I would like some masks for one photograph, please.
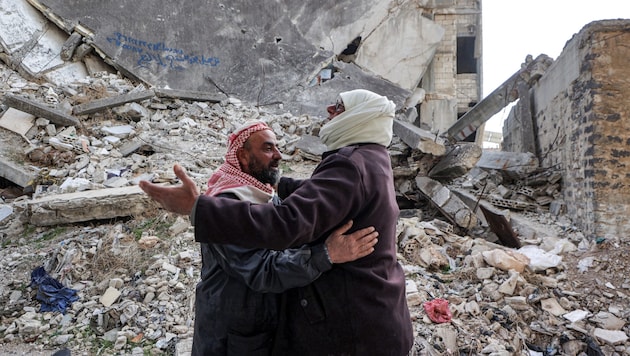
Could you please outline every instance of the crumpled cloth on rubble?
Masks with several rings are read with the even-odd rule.
[[[38,267],[31,272],[31,282],[30,286],[38,288],[36,299],[41,302],[40,312],[53,311],[58,311],[64,314],[71,303],[79,299],[76,290],[63,286],[59,281],[53,278],[45,271],[44,267]]]
[[[436,323],[443,323],[450,322],[452,318],[452,314],[449,308],[448,301],[442,298],[439,298],[426,302],[423,305],[425,311],[428,315],[431,320]]]

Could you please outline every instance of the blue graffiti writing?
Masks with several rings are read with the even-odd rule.
[[[116,31],[113,37],[107,37],[107,41],[124,50],[139,54],[139,58],[137,64],[141,67],[147,68],[152,65],[156,65],[162,67],[167,67],[174,70],[182,71],[188,68],[184,65],[204,65],[213,67],[218,66],[220,62],[219,58],[215,57],[202,55],[186,54],[183,49],[169,47],[163,42],[149,42],[124,35]]]

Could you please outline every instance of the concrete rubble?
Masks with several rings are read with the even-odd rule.
[[[57,350],[72,349],[72,354],[189,355],[194,321],[194,293],[202,262],[188,219],[163,212],[143,195],[136,185],[144,179],[165,184],[178,183],[171,170],[176,161],[184,166],[202,190],[212,172],[222,163],[228,133],[248,119],[259,118],[268,122],[278,136],[285,175],[307,178],[324,149],[316,136],[323,120],[313,113],[334,96],[309,88],[291,104],[317,99],[297,117],[270,94],[252,105],[222,91],[194,91],[185,84],[209,78],[174,78],[164,71],[131,71],[133,58],[118,45],[81,27],[62,1],[50,0],[31,1],[68,34],[49,26],[41,15],[21,2],[0,0],[4,25],[13,34],[2,37],[5,53],[0,53],[0,197],[0,271],[0,301],[4,306],[0,319],[2,348],[27,347],[26,353],[48,355]],[[424,29],[417,48],[430,49],[422,60],[404,64],[420,77],[387,72],[389,62],[360,53],[355,61],[399,85],[386,87],[402,109],[395,121],[395,137],[390,149],[401,216],[397,225],[400,262],[407,274],[407,297],[413,320],[417,344],[422,355],[630,355],[628,244],[620,235],[588,240],[567,216],[562,194],[562,175],[553,170],[540,168],[534,155],[510,152],[481,151],[475,144],[445,141],[432,130],[411,125],[418,113],[408,109],[426,93],[420,91],[409,94],[421,78],[442,33],[432,22],[404,11],[411,1],[388,10],[385,2],[375,2],[372,17],[354,12],[348,15],[363,19],[351,26],[367,26],[366,19],[379,19],[380,26],[368,26],[374,35],[362,45],[388,55],[394,52],[379,47],[395,27],[393,21],[415,24]],[[542,56],[526,62],[520,71],[448,130],[450,138],[463,139],[483,123],[487,115],[522,95],[550,64],[548,57]],[[77,290],[80,298],[64,313],[40,312],[35,290],[29,283],[31,270],[41,266],[66,287]],[[313,80],[327,80],[333,74],[317,66],[334,52],[313,25],[302,32],[310,45],[317,44],[324,50],[309,64],[273,63],[263,81],[273,81],[279,75],[293,77],[287,68],[319,72]],[[439,298],[446,300],[453,317],[448,323],[433,323],[423,305]],[[259,87],[241,87],[252,79],[236,79],[233,90],[250,99],[262,95]],[[353,63],[334,63],[334,69],[376,83]],[[93,50],[100,51],[119,72],[97,60],[89,59]],[[230,79],[219,74],[205,85],[224,86]],[[263,54],[276,53],[278,45],[260,47]],[[353,42],[353,38],[336,38],[333,47]],[[120,29],[118,40],[130,43],[125,31],[134,29]],[[61,56],[51,56],[46,45],[61,49]],[[80,43],[82,38],[93,38],[93,48]],[[246,67],[240,74],[249,75],[260,69]],[[46,73],[43,81],[32,80],[36,73]],[[148,87],[150,82],[181,84]],[[29,43],[30,56],[19,49]],[[47,6],[62,9],[60,17]],[[21,22],[27,12],[33,22]],[[35,44],[30,41],[36,35],[43,40]],[[81,65],[68,59],[82,57]],[[505,96],[508,87],[519,90]],[[330,93],[342,87],[330,85]],[[222,6],[221,11],[240,11]]]
[[[182,163],[202,188],[212,171],[221,163],[227,133],[235,126],[252,117],[266,119],[278,135],[285,160],[285,174],[307,176],[321,148],[314,141],[306,145],[300,137],[314,137],[322,121],[312,117],[272,114],[230,98],[219,102],[183,100],[142,94],[138,100],[122,100],[116,105],[105,105],[88,116],[81,116],[78,127],[55,124],[39,116],[27,133],[20,134],[4,128],[1,135],[19,138],[11,148],[38,170],[28,185],[33,193],[6,198],[0,223],[3,245],[0,267],[4,276],[0,290],[5,309],[0,327],[5,345],[28,342],[34,352],[48,353],[65,347],[77,354],[90,354],[98,350],[122,354],[188,354],[192,335],[194,287],[200,272],[200,255],[187,219],[163,213],[139,194],[136,185],[140,178],[169,184],[175,182],[171,169],[173,162]],[[630,352],[627,334],[629,280],[619,265],[618,274],[596,272],[625,258],[627,247],[612,239],[590,244],[559,211],[548,209],[549,199],[556,199],[560,181],[552,172],[540,172],[534,167],[514,172],[509,161],[523,169],[523,156],[506,154],[477,159],[481,162],[503,162],[499,167],[470,169],[460,177],[441,182],[428,178],[420,163],[441,159],[396,139],[391,148],[400,197],[414,203],[400,213],[399,232],[400,261],[407,272],[408,297],[418,344],[426,355],[470,354],[505,355],[582,354],[621,355]],[[129,92],[146,93],[142,86],[109,73],[64,89],[25,81],[5,67],[2,91],[45,104],[50,88],[69,113],[75,105],[107,102],[106,98],[131,98]],[[38,313],[38,304],[28,283],[30,270],[41,264],[65,285],[78,290],[80,298],[67,313]],[[473,204],[483,195],[485,204],[509,200],[507,218],[523,246],[518,249],[502,246]],[[422,304],[436,298],[446,298],[454,317],[448,324],[430,322]],[[449,219],[460,215],[463,208],[469,221],[479,220],[478,224],[453,224]],[[458,202],[455,210],[449,210],[440,190]],[[600,253],[606,243],[618,246],[616,254]],[[468,199],[457,197],[460,190],[468,192]],[[5,116],[10,108],[4,103]]]

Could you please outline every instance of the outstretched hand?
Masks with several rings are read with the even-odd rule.
[[[378,241],[378,234],[373,226],[358,230],[348,235],[342,235],[351,228],[353,222],[352,220],[332,232],[325,242],[331,262],[336,263],[341,263],[353,261],[359,258],[366,256],[374,251],[374,246]]]
[[[186,173],[183,167],[175,163],[173,170],[176,176],[181,180],[182,184],[174,187],[169,187],[156,184],[145,181],[140,181],[139,186],[150,198],[157,202],[165,209],[172,212],[188,216],[191,212],[196,200],[200,193],[195,183]]]

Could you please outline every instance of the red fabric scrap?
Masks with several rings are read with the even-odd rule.
[[[428,315],[431,320],[436,323],[443,323],[450,322],[452,318],[452,314],[449,308],[448,301],[442,298],[438,298],[431,301],[425,302],[423,305],[425,311]]]

